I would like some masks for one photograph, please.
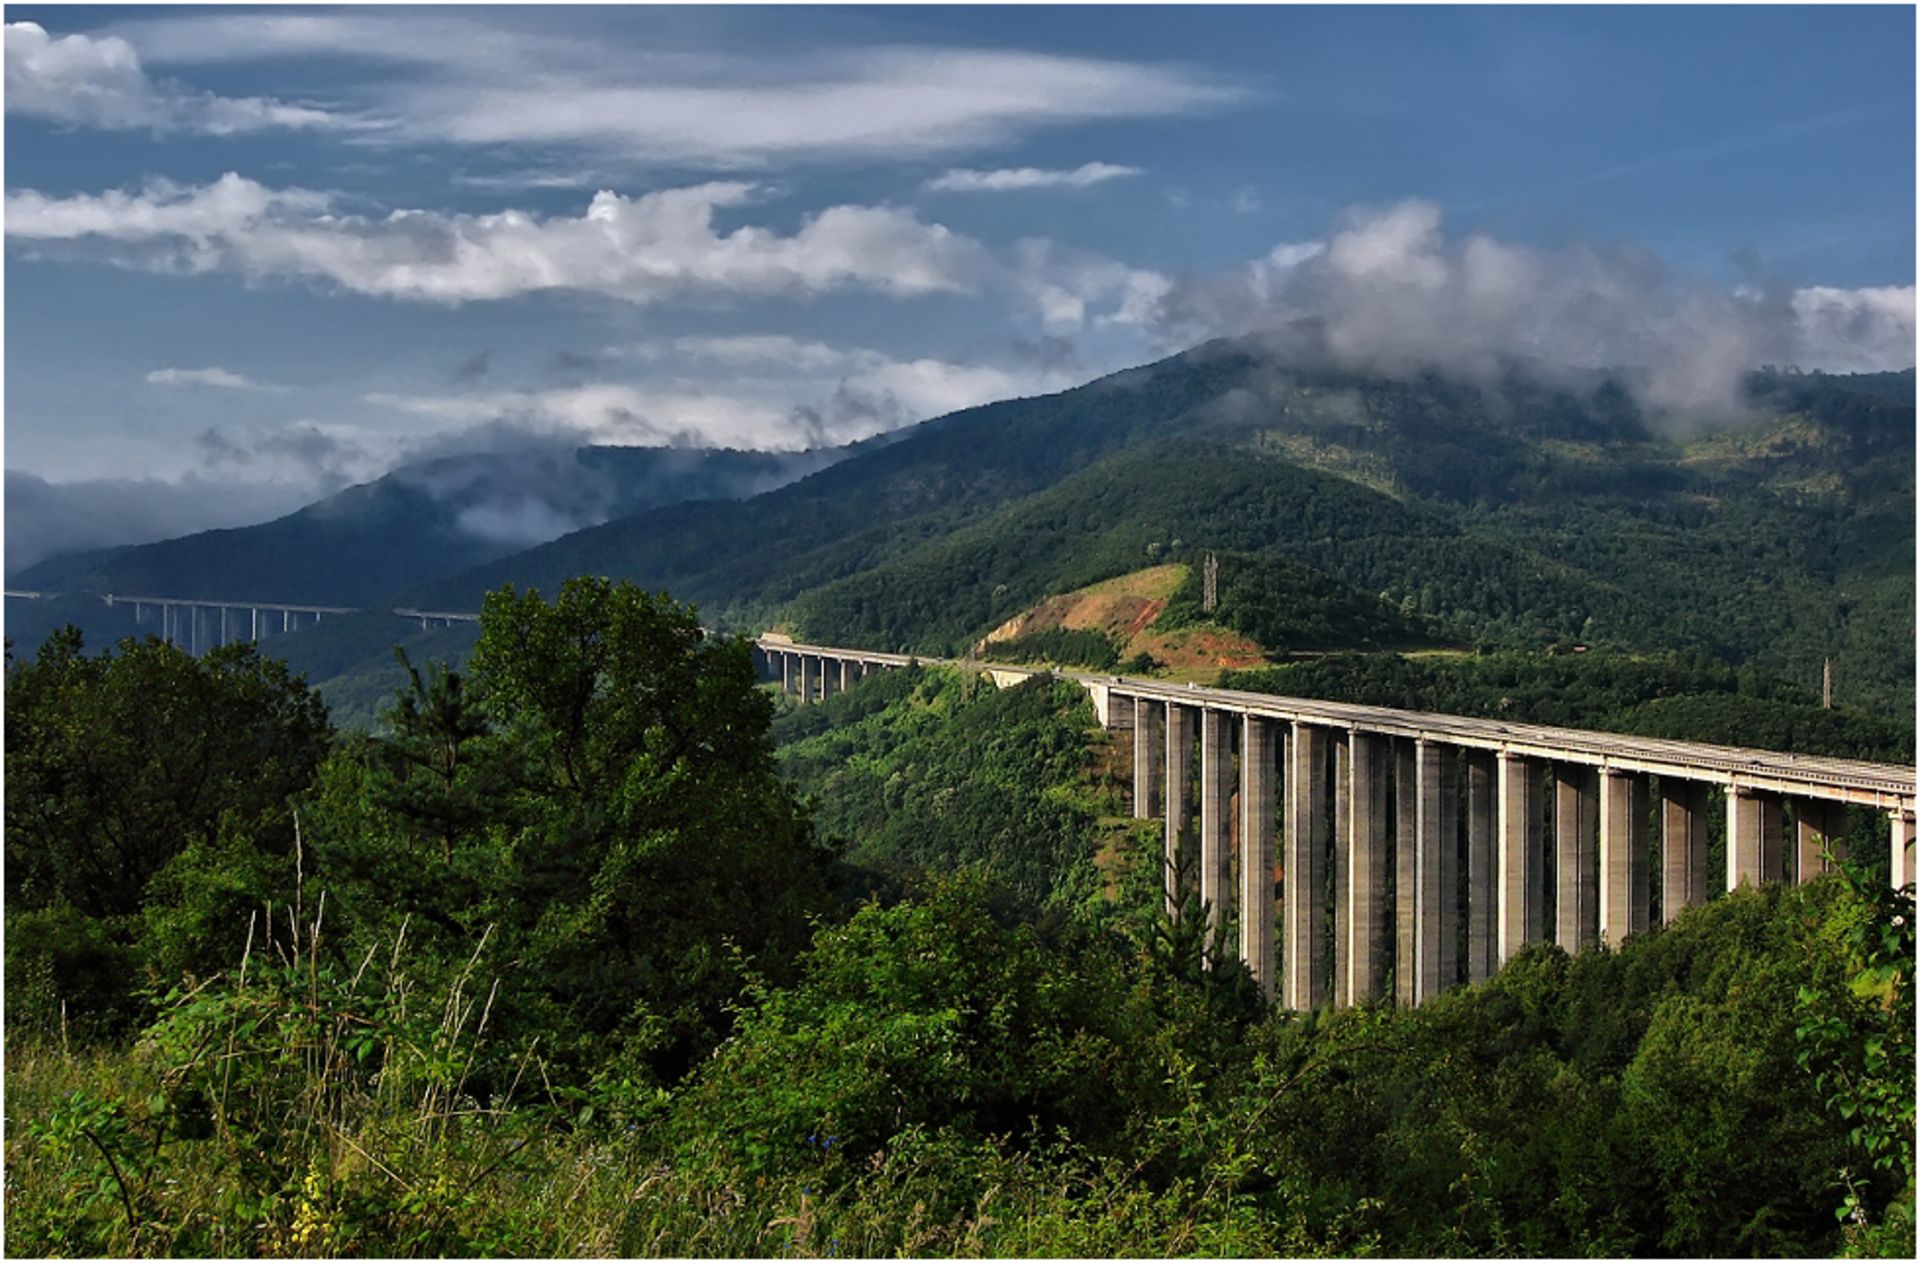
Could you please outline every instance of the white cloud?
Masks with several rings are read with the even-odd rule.
[[[260,97],[226,97],[148,76],[134,47],[121,37],[74,34],[56,38],[34,22],[5,24],[6,112],[48,119],[57,123],[114,130],[183,131],[223,136],[272,129],[310,129],[358,126],[352,121],[316,108]]]
[[[200,189],[155,184],[142,191],[50,197],[31,190],[7,195],[7,235],[16,242],[65,243],[65,248],[127,266],[192,272],[231,271],[252,278],[317,278],[361,294],[449,304],[500,299],[544,291],[589,292],[643,305],[681,297],[805,295],[853,288],[900,297],[973,290],[992,271],[992,260],[979,242],[887,206],[834,205],[812,215],[790,236],[750,225],[722,234],[713,226],[715,211],[748,204],[756,186],[735,181],[661,190],[633,197],[602,190],[578,217],[541,217],[515,210],[485,215],[401,209],[379,218],[335,212],[324,195],[300,189],[274,190],[231,173]]]
[[[365,402],[437,421],[468,425],[508,421],[520,430],[610,444],[744,447],[766,450],[795,450],[847,443],[970,406],[1075,384],[1079,378],[1064,368],[1014,368],[925,357],[901,359],[866,348],[842,347],[780,335],[669,338],[625,349],[626,357],[648,364],[650,375],[645,381],[601,381],[553,388],[418,395],[376,391]]]
[[[511,13],[464,14],[362,11],[341,13],[205,14],[122,23],[115,29],[154,62],[188,63],[305,55],[352,57],[371,63],[360,105],[391,125],[381,138],[412,142],[585,147],[630,162],[675,162],[725,170],[821,156],[927,156],[1005,143],[1040,127],[1095,120],[1159,117],[1206,112],[1249,98],[1244,88],[1187,67],[1002,49],[898,45],[715,52],[681,52],[668,37],[634,42],[558,35]]]
[[[115,478],[54,482],[25,471],[7,468],[4,475],[5,501],[4,566],[10,575],[49,556],[72,551],[143,543],[209,529],[245,526],[291,512],[313,499],[319,491],[312,482],[255,482],[190,474],[176,481],[148,478]]]
[[[187,369],[170,367],[154,370],[146,374],[145,380],[150,384],[170,386],[199,386],[244,391],[283,393],[287,388],[254,381],[241,374],[217,366],[198,369]]]
[[[1916,317],[1916,288],[1912,285],[1850,289],[1811,287],[1794,291],[1790,302],[1798,322],[1804,367],[1823,367],[1831,371],[1872,371],[1911,366],[1915,359]]]
[[[999,192],[1046,188],[1085,188],[1116,179],[1143,174],[1140,168],[1100,162],[1090,162],[1076,168],[1056,169],[1027,167],[984,170],[957,168],[927,182],[925,186],[929,191],[948,192]]]
[[[1429,201],[1407,201],[1384,208],[1351,212],[1327,241],[1283,244],[1264,257],[1217,276],[1191,277],[1139,290],[1121,305],[1173,346],[1219,334],[1288,328],[1304,333],[1308,344],[1348,365],[1394,371],[1427,365],[1480,376],[1520,358],[1545,368],[1621,367],[1635,369],[1644,400],[1658,411],[1695,416],[1738,411],[1740,374],[1766,362],[1835,369],[1903,368],[1914,364],[1914,290],[1911,286],[1861,290],[1803,289],[1773,296],[1735,293],[1701,279],[1673,272],[1644,250],[1578,244],[1549,252],[1480,235],[1454,240],[1443,231],[1441,210]]]
[[[1142,293],[1163,290],[1167,282],[1156,273],[1131,267],[1114,259],[1045,239],[1024,239],[1016,244],[1013,266],[1009,270],[1010,283],[1032,304],[1048,334],[1070,334],[1090,324],[1109,325],[1144,323],[1145,313],[1138,310]]]

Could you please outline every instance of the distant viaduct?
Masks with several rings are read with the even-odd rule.
[[[244,641],[257,642],[272,635],[283,634],[319,623],[323,616],[361,613],[362,609],[271,601],[239,600],[228,601],[180,597],[103,594],[98,597],[108,607],[131,607],[137,627],[158,620],[160,639],[196,654],[226,644]],[[418,622],[421,627],[479,621],[476,613],[393,608],[390,614]],[[42,600],[62,595],[48,592],[5,590],[7,599]]]
[[[1916,791],[1914,768],[1216,689],[1081,672],[1054,672],[1084,688],[1108,730],[1132,730],[1134,817],[1163,819],[1170,902],[1182,840],[1198,837],[1200,895],[1212,925],[1231,913],[1237,922],[1239,955],[1265,993],[1301,1010],[1380,998],[1391,976],[1395,1001],[1415,1005],[1460,982],[1484,981],[1525,944],[1553,941],[1570,951],[1649,929],[1655,893],[1663,922],[1708,899],[1709,889],[1787,880],[1806,881],[1827,869],[1829,853],[1844,854],[1843,819],[1849,805],[1891,817],[1891,878],[1897,888],[1913,880]],[[803,702],[825,698],[876,671],[921,662],[968,667],[1009,685],[1041,671],[800,644],[770,634],[755,641],[760,668]],[[1708,796],[1725,795],[1725,872],[1709,873]],[[1276,848],[1282,898],[1275,916]]]

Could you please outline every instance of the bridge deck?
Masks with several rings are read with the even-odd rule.
[[[1818,798],[1840,800],[1887,808],[1910,804],[1916,795],[1914,767],[1552,726],[1275,695],[1089,672],[1053,671],[1056,676],[1112,694],[1396,736],[1441,740],[1455,745]],[[1048,674],[1043,670],[999,664],[819,646],[763,637],[757,642],[765,649],[895,666],[918,662],[1011,675]]]

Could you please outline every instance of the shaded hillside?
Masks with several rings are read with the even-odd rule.
[[[461,455],[404,466],[375,481],[347,489],[279,519],[256,526],[205,532],[161,542],[50,558],[10,579],[10,586],[61,591],[132,592],[215,599],[238,598],[349,606],[368,605],[438,577],[473,567],[599,521],[688,500],[735,499],[757,493],[837,460],[847,449],[795,455],[727,450],[580,446]]]
[[[1197,410],[1245,379],[1253,361],[1211,346],[1051,396],[987,404],[923,423],[890,443],[741,505],[695,504],[648,512],[583,531],[425,587],[423,600],[469,603],[504,581],[550,589],[574,573],[620,574],[699,602],[709,618],[765,622],[785,602],[810,589],[871,567],[1052,484],[1129,444],[1173,433],[1193,433],[1209,423]]]

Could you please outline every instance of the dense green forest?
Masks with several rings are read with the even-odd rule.
[[[195,659],[151,640],[92,655],[71,635],[8,667],[6,1242],[9,1254],[436,1255],[1911,1255],[1913,1243],[1913,897],[1845,871],[1805,887],[1739,891],[1611,952],[1529,948],[1492,980],[1410,1013],[1383,1006],[1300,1015],[1264,1006],[1243,969],[1202,940],[1197,902],[1162,910],[1158,830],[1119,821],[1102,735],[1076,692],[1042,678],[1006,691],[944,670],[891,671],[808,709],[755,682],[745,643],[703,633],[691,608],[622,584],[578,579],[547,600],[509,590],[490,595],[471,664],[457,675],[410,665],[377,733],[338,733],[306,682],[242,646]],[[1396,684],[1479,694],[1507,684],[1498,673]],[[1578,706],[1636,705],[1634,677],[1623,675]]]

